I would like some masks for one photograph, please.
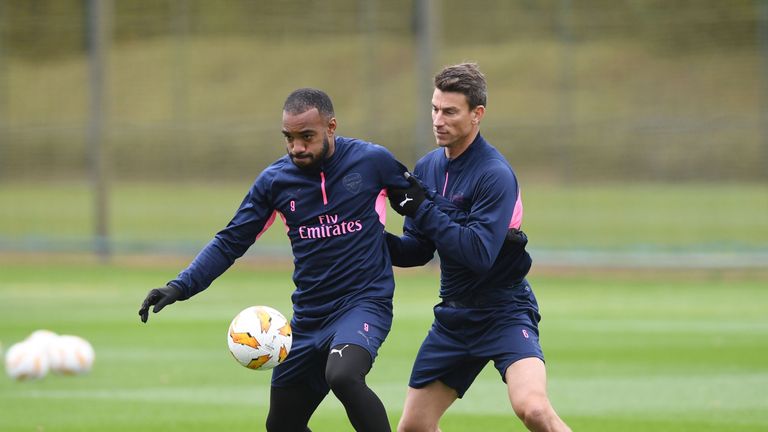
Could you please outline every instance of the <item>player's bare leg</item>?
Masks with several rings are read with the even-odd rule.
[[[403,413],[397,428],[398,432],[439,432],[439,420],[448,408],[458,397],[456,391],[439,381],[435,381],[424,387],[417,389],[409,387],[404,405]]]
[[[505,373],[509,397],[514,411],[529,430],[537,432],[570,432],[571,430],[560,418],[556,413],[549,400],[546,391],[546,370],[543,360],[536,358],[527,358],[518,361],[509,366]]]

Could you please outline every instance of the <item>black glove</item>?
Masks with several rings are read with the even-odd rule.
[[[526,234],[521,230],[514,228],[509,228],[506,234],[506,242],[524,247],[528,243],[528,239]]]
[[[158,313],[166,306],[173,303],[181,298],[182,294],[181,289],[171,285],[167,285],[167,286],[150,290],[147,296],[143,302],[138,313],[140,316],[142,322],[146,323],[149,315],[149,307],[154,305],[153,312]]]
[[[425,191],[423,187],[415,178],[406,172],[405,176],[410,184],[410,187],[406,189],[388,189],[388,197],[392,208],[401,215],[413,217],[420,205],[426,199]]]

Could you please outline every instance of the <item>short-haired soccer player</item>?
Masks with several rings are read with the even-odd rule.
[[[324,92],[314,89],[299,89],[289,95],[283,106],[282,129],[288,154],[263,170],[250,189],[233,218],[196,257],[193,262],[165,287],[151,290],[138,311],[145,323],[152,305],[155,313],[177,300],[187,299],[205,289],[247,250],[278,215],[284,220],[295,260],[292,327],[293,343],[289,357],[273,370],[269,413],[265,424],[268,431],[308,431],[309,418],[331,389],[341,402],[354,428],[359,431],[389,431],[390,427],[383,403],[366,384],[365,379],[391,326],[394,283],[390,257],[383,234],[383,220],[386,208],[385,188],[409,186],[403,175],[405,168],[383,147],[359,140],[335,135],[337,124],[331,99]]]
[[[535,431],[570,431],[555,412],[547,396],[544,358],[540,344],[538,324],[540,317],[536,299],[526,278],[532,260],[525,250],[527,239],[520,229],[523,211],[520,191],[515,174],[506,159],[480,135],[479,126],[485,113],[486,97],[486,81],[476,64],[466,63],[447,67],[435,76],[432,103],[433,131],[439,148],[417,161],[409,189],[389,190],[390,203],[395,210],[406,216],[403,237],[386,234],[394,265],[407,267],[426,264],[438,251],[441,269],[440,303],[435,306],[433,325],[421,346],[413,366],[403,413],[398,426],[399,431],[436,431],[441,417],[456,399],[462,397],[484,366],[492,360],[506,385],[513,410],[529,429]]]

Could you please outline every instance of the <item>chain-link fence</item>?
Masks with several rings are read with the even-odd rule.
[[[382,143],[409,166],[432,146],[429,121],[430,78],[442,65],[477,60],[489,81],[489,103],[482,131],[512,162],[523,185],[533,249],[600,253],[622,251],[738,253],[737,263],[768,251],[768,1],[646,1],[367,0],[206,1],[200,0],[0,0],[0,247],[6,250],[186,251],[197,247],[228,219],[253,177],[284,151],[279,127],[283,98],[296,87],[313,86],[326,90],[335,101],[340,133]]]

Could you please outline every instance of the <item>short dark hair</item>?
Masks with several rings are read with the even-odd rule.
[[[465,94],[470,110],[480,105],[485,106],[487,101],[487,90],[485,78],[476,63],[462,63],[446,67],[435,76],[434,81],[435,88],[445,92],[455,92]]]
[[[301,114],[313,108],[317,109],[320,115],[330,118],[334,116],[334,110],[332,102],[329,96],[324,92],[320,90],[311,88],[300,88],[292,92],[287,98],[284,104],[283,111],[293,114]]]

